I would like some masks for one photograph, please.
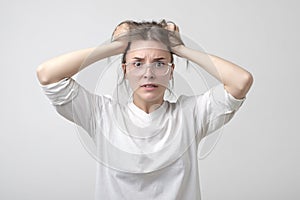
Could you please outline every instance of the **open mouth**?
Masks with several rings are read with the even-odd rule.
[[[159,86],[155,84],[143,84],[145,85],[141,85],[141,87],[150,88],[156,88]]]

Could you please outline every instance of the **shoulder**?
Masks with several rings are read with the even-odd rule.
[[[202,95],[189,96],[185,95],[180,95],[175,101],[169,102],[171,101],[166,101],[169,107],[173,110],[181,109],[186,111],[192,109],[194,109],[197,103],[199,97],[201,98]]]
[[[187,96],[189,95],[180,95],[174,103],[169,103],[174,106],[179,106],[183,108],[193,107],[198,106],[196,107],[201,107],[209,105],[216,104],[226,105],[235,109],[241,106],[242,103],[244,102],[245,98],[241,99],[238,99],[234,97],[229,93],[225,89],[223,84],[219,84],[217,85],[212,87],[200,94],[193,95]]]

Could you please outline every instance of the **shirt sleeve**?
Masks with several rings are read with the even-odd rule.
[[[206,136],[211,133],[219,129],[224,125],[230,121],[234,115],[242,105],[246,98],[238,99],[234,97],[229,93],[225,89],[223,84],[219,84],[206,92],[202,95],[197,98],[196,113],[196,120],[201,122],[199,129],[202,133],[202,137]]]
[[[94,138],[94,124],[96,109],[100,107],[103,103],[103,97],[93,94],[84,88],[73,79],[71,78],[65,78],[58,82],[47,85],[41,85],[44,92],[49,99],[51,104],[53,105],[59,114],[68,120],[80,126],[87,131],[90,136]]]

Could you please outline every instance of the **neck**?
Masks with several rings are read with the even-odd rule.
[[[139,108],[145,112],[148,113],[148,114],[152,112],[161,106],[163,102],[163,99],[159,100],[160,101],[151,102],[139,101],[138,99],[134,98],[133,103]]]

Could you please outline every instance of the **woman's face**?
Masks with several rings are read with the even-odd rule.
[[[171,61],[171,54],[165,45],[161,43],[154,41],[148,41],[140,40],[132,42],[129,50],[126,55],[126,64],[123,65],[123,69],[125,70],[125,74],[134,93],[133,94],[134,102],[138,104],[144,103],[149,104],[162,104],[165,91],[168,86],[169,81],[172,77],[174,65],[167,66]],[[165,66],[163,70],[160,66]]]

